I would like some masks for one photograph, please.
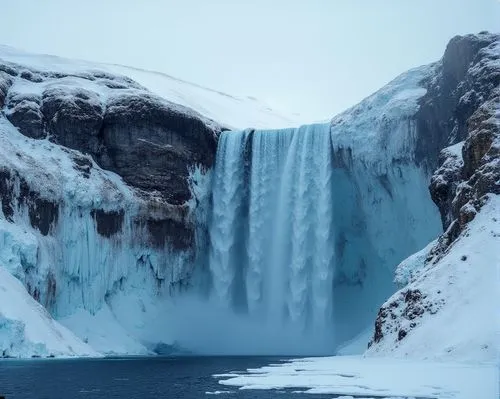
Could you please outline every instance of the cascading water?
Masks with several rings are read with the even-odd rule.
[[[320,124],[276,131],[244,131],[223,133],[220,137],[213,190],[213,213],[210,230],[211,243],[210,270],[213,285],[212,294],[220,304],[244,313],[277,330],[292,330],[298,333],[327,332],[332,340],[332,311],[333,307],[332,286],[335,267],[332,234],[333,215],[332,148],[328,125]]]

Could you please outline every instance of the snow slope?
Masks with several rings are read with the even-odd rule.
[[[12,276],[4,267],[0,265],[0,347],[3,351],[0,357],[24,357],[37,356],[41,357],[54,356],[62,357],[71,356],[100,356],[100,354],[79,339],[70,331],[51,318],[46,309],[33,299],[26,290],[19,280]]]
[[[390,309],[395,318],[387,317],[382,329],[383,337],[381,341],[372,345],[367,352],[368,356],[390,356],[427,359],[434,359],[482,361],[500,361],[500,310],[499,306],[500,286],[500,195],[489,194],[489,198],[475,218],[442,258],[435,264],[431,262],[422,270],[413,273],[414,277],[410,284],[388,299],[383,308]],[[416,302],[409,301],[407,293],[412,291],[414,298],[418,290],[420,299]],[[416,268],[421,267],[421,262],[417,261],[413,263]],[[402,339],[400,331],[405,331],[405,335]]]
[[[0,45],[0,59],[18,64],[29,66],[38,70],[55,72],[74,73],[79,73],[91,71],[104,71],[110,73],[128,76],[152,92],[171,102],[191,108],[207,118],[212,119],[230,128],[280,128],[290,126],[296,126],[307,121],[301,121],[299,115],[284,115],[256,99],[251,97],[242,97],[234,96],[175,78],[163,73],[119,65],[93,63],[85,61],[68,59],[50,55],[32,54],[7,46]]]

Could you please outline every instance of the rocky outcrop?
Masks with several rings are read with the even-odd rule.
[[[448,149],[443,150],[441,157],[441,164],[432,177],[430,188],[431,196],[440,209],[445,232],[438,242],[437,246],[430,254],[438,259],[442,255],[475,216],[484,203],[485,195],[489,193],[500,194],[500,40],[497,34],[496,40],[483,48],[478,52],[479,60],[469,68],[469,75],[482,83],[483,91],[470,90],[460,99],[459,104],[467,102],[469,98],[478,98],[482,101],[466,121],[466,135],[463,142],[457,145],[455,151]]]
[[[5,95],[5,114],[9,120],[23,134],[32,138],[47,138],[56,143],[92,156],[100,166],[118,173],[128,184],[148,192],[155,191],[171,204],[182,204],[191,197],[186,181],[190,167],[197,165],[210,169],[214,160],[217,134],[221,128],[215,123],[207,120],[191,110],[168,102],[150,93],[128,78],[96,72],[74,75],[33,71],[22,66],[8,63],[10,80],[15,79]]]
[[[413,262],[418,269],[406,283],[410,284],[396,293],[380,308],[375,324],[375,333],[369,345],[376,348],[369,351],[373,353],[387,345],[389,339],[396,346],[416,329],[424,318],[435,315],[443,306],[449,306],[447,296],[454,279],[451,267],[456,265],[455,257],[465,264],[469,261],[466,254],[457,256],[453,251],[460,241],[469,241],[468,226],[494,194],[500,194],[500,36],[484,33],[453,38],[441,63],[439,75],[431,81],[427,95],[423,98],[418,117],[420,129],[417,154],[422,162],[432,163],[433,151],[449,144],[455,144],[442,150],[439,157],[439,166],[433,174],[429,188],[433,200],[440,210],[444,231],[433,246],[425,249],[424,262]],[[444,267],[450,268],[447,285],[438,286],[431,284],[432,274],[439,274]],[[489,230],[482,226],[475,226],[476,230]],[[493,230],[490,239],[495,240],[496,234]],[[483,248],[484,253],[488,252],[491,248]],[[404,268],[410,267],[405,260]]]
[[[0,107],[4,107],[1,113],[25,136],[35,139],[47,139],[66,148],[78,150],[82,155],[73,152],[74,168],[85,176],[90,177],[92,165],[91,158],[102,168],[118,173],[147,203],[162,211],[149,214],[147,205],[136,223],[146,227],[154,246],[170,243],[180,250],[188,248],[193,245],[194,227],[188,220],[186,205],[191,198],[189,176],[195,167],[207,170],[213,165],[220,126],[189,109],[169,102],[149,92],[131,79],[94,70],[69,72],[38,70],[32,67],[0,60]],[[120,218],[106,214],[101,209],[94,209],[94,216],[99,234],[109,237],[118,229]],[[4,214],[9,217],[8,204],[13,198],[4,188],[8,179],[1,179]],[[32,220],[46,233],[48,222]],[[34,207],[46,209],[40,198],[32,201]],[[123,213],[123,209],[118,211],[118,215]]]
[[[469,135],[469,120],[482,104],[490,98],[500,82],[500,75],[495,61],[498,57],[498,51],[493,50],[499,39],[499,35],[483,32],[479,34],[454,37],[449,43],[443,57],[436,65],[436,73],[428,77],[424,83],[428,92],[421,98],[419,110],[416,115],[417,131],[417,143],[415,153],[415,157],[418,162],[425,165],[429,170],[434,170],[438,165],[439,152],[444,148],[462,141]]]

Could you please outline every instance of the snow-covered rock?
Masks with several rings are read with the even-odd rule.
[[[445,231],[438,239],[400,264],[395,278],[401,286],[407,284],[386,301],[379,311],[368,355],[392,355],[427,358],[445,358],[498,361],[500,350],[500,310],[498,306],[500,255],[500,36],[481,34],[476,37],[457,38],[452,41],[443,60],[443,72],[447,65],[449,53],[457,54],[456,44],[463,40],[471,46],[464,46],[472,61],[463,68],[466,78],[459,86],[459,93],[465,87],[471,89],[458,97],[450,140],[463,140],[441,151],[440,166],[433,175],[430,186],[431,195],[440,210]],[[476,55],[470,53],[470,47],[475,47]]]
[[[500,196],[490,193],[485,204],[474,220],[469,223],[466,228],[438,262],[427,264],[409,284],[389,298],[380,310],[375,327],[375,335],[366,355],[411,357],[410,358],[494,361],[499,360],[500,350],[500,309],[498,305],[498,296],[500,292],[500,282],[498,275],[500,268]]]
[[[69,330],[53,319],[44,307],[32,298],[20,281],[10,274],[8,270],[0,265],[0,357],[56,357],[87,356],[98,357],[102,355],[78,338]]]
[[[252,97],[235,96],[172,77],[164,73],[136,68],[128,66],[94,63],[49,55],[28,53],[11,47],[0,45],[0,59],[14,63],[28,66],[42,72],[89,76],[88,75],[98,71],[104,76],[103,72],[114,80],[119,76],[121,80],[125,79],[125,85],[129,86],[131,82],[130,78],[143,87],[172,103],[187,107],[208,118],[235,129],[251,127],[258,128],[279,128],[295,126],[305,122],[299,115],[291,115],[279,112],[261,101]],[[32,76],[26,71],[25,76]],[[0,107],[1,105],[1,90],[0,92]]]

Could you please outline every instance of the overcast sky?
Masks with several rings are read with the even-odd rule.
[[[455,35],[485,30],[500,31],[500,1],[495,0],[158,0],[0,0],[0,42],[26,50],[89,60],[130,65],[162,72],[232,94],[254,96],[285,112],[300,112],[306,120],[316,120],[330,117],[357,102],[405,70],[440,58],[449,39]]]

